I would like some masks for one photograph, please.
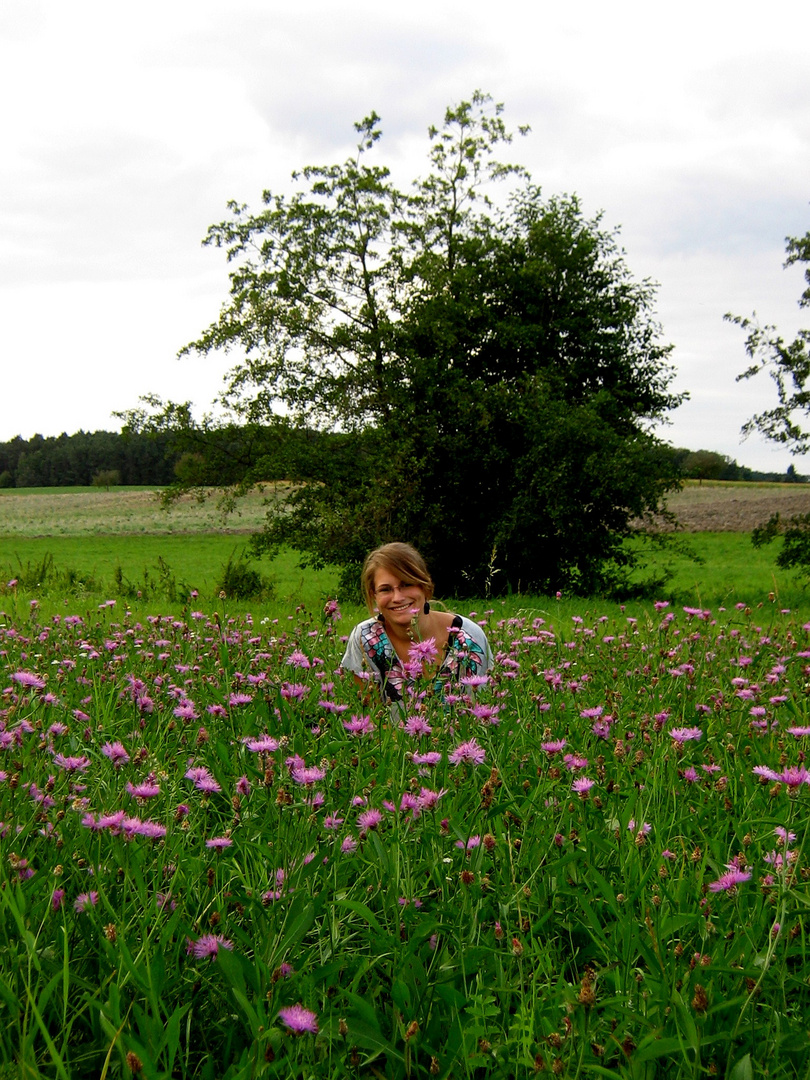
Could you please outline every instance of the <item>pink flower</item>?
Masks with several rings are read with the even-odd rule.
[[[421,663],[434,661],[438,654],[435,638],[429,638],[422,641],[411,643],[409,650],[409,658],[413,661]]]
[[[280,689],[281,696],[288,700],[300,700],[309,692],[310,687],[300,684],[283,683]]]
[[[20,685],[32,689],[43,689],[46,684],[45,679],[34,673],[22,670],[12,674],[11,678]]]
[[[309,669],[311,664],[307,656],[299,650],[296,650],[284,661],[288,664],[301,669]]]
[[[411,756],[413,763],[419,766],[426,766],[430,767],[439,764],[442,758],[441,752],[437,751],[429,751],[424,753],[414,752]]]
[[[404,725],[404,731],[409,735],[413,737],[420,737],[432,734],[432,728],[425,718],[415,715],[407,718]]]
[[[211,849],[222,850],[232,846],[232,841],[229,837],[216,837],[206,840],[206,847]]]
[[[456,765],[463,763],[474,765],[479,765],[484,763],[486,756],[484,748],[480,746],[474,738],[460,744],[449,754],[449,760],[451,764]]]
[[[572,785],[571,790],[576,793],[582,795],[587,794],[594,785],[596,781],[585,777],[575,779]]]
[[[697,727],[682,727],[680,728],[674,728],[670,730],[669,734],[677,743],[682,744],[687,741],[700,740],[703,734],[701,729]]]
[[[299,784],[309,786],[321,781],[325,778],[325,769],[317,766],[293,766],[290,771],[292,779]]]
[[[220,949],[233,950],[233,943],[221,935],[206,934],[201,936],[197,941],[188,940],[187,945],[187,954],[197,959],[207,958],[211,958],[215,957]]]
[[[362,716],[352,715],[351,719],[342,721],[343,726],[348,734],[359,736],[370,734],[375,730],[374,725],[368,715]]]
[[[266,734],[257,737],[244,739],[244,744],[249,751],[258,753],[273,752],[279,748],[279,742],[274,738]]]
[[[152,798],[160,794],[160,786],[156,783],[148,781],[135,785],[128,782],[126,786],[126,790],[131,797],[138,799],[147,799]]]
[[[564,749],[567,744],[567,742],[565,738],[554,740],[541,743],[541,750],[548,754],[552,755],[557,753]]]
[[[114,742],[107,742],[101,748],[102,754],[110,760],[116,768],[129,762],[130,757],[127,751],[121,742],[118,741]]]
[[[315,1013],[305,1008],[301,1003],[280,1009],[278,1016],[291,1033],[296,1034],[308,1033],[317,1034],[318,1030],[317,1017]]]
[[[730,891],[735,890],[738,885],[751,879],[752,875],[750,872],[740,870],[738,867],[732,864],[727,864],[727,871],[723,874],[715,881],[710,883],[708,887],[711,892]]]
[[[85,911],[90,907],[97,905],[99,895],[97,891],[91,891],[79,894],[74,902],[74,908],[79,914]]]
[[[85,771],[90,764],[90,759],[86,756],[67,756],[60,754],[56,754],[53,759],[55,764],[68,772]]]
[[[363,832],[376,828],[380,823],[382,819],[382,814],[380,810],[375,808],[369,808],[358,815],[357,823]]]

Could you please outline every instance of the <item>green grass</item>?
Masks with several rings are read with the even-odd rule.
[[[245,536],[222,534],[202,534],[197,536],[27,537],[0,538],[0,578],[3,585],[15,578],[26,580],[26,592],[40,599],[68,596],[94,598],[99,601],[119,595],[121,590],[116,587],[116,572],[119,567],[127,584],[147,593],[147,582],[158,588],[161,577],[174,580],[181,603],[195,589],[206,601],[215,598],[217,582],[228,559],[247,550]],[[323,595],[335,594],[337,579],[336,571],[300,570],[296,552],[283,552],[274,560],[252,560],[252,564],[272,582],[276,598],[286,606],[299,601],[312,607]],[[52,580],[43,582],[40,589],[29,579],[38,567],[47,568],[52,559]],[[160,599],[168,599],[165,588]]]
[[[730,606],[738,602],[752,603],[752,597],[762,601],[770,596],[782,606],[796,609],[810,605],[810,593],[806,583],[792,572],[779,569],[775,563],[779,544],[757,549],[753,547],[749,533],[685,533],[680,540],[693,554],[692,558],[673,549],[645,553],[649,569],[636,577],[648,577],[651,571],[668,573],[667,584],[659,590],[662,596],[684,604],[709,607]]]
[[[62,609],[67,598],[97,603],[126,594],[130,607],[141,590],[145,608],[156,601],[180,611],[194,589],[203,601],[218,599],[217,583],[228,559],[247,551],[247,536],[234,534],[204,533],[193,535],[132,536],[0,537],[0,588],[16,577],[25,583],[18,596]],[[626,603],[627,613],[648,609],[653,600],[668,599],[677,604],[708,608],[731,607],[737,603],[774,605],[810,613],[810,591],[793,573],[775,568],[777,547],[754,549],[747,534],[723,533],[697,533],[681,538],[701,562],[673,550],[646,552],[648,567],[636,576],[640,580],[665,571],[671,575],[666,585],[650,591],[645,601]],[[286,611],[292,603],[316,610],[325,597],[338,595],[338,573],[335,569],[301,570],[296,552],[286,550],[273,560],[254,560],[250,563],[272,582],[275,602]],[[557,611],[557,602],[546,597],[512,596],[497,609]],[[47,580],[35,581],[39,567],[46,568]],[[116,579],[119,568],[126,588],[122,590]],[[576,608],[590,605],[567,597]],[[257,607],[254,601],[240,606],[245,610]],[[479,600],[477,606],[489,606],[489,601]],[[607,606],[618,613],[618,603]]]

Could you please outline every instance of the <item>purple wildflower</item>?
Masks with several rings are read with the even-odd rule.
[[[279,742],[274,738],[266,734],[257,737],[244,739],[244,744],[249,751],[258,753],[273,752],[279,748]]]
[[[404,731],[409,735],[413,737],[420,737],[432,734],[432,728],[425,718],[418,715],[407,717],[403,727]]]
[[[727,871],[719,877],[716,881],[709,883],[708,887],[711,892],[732,891],[736,889],[737,885],[748,881],[753,877],[751,873],[740,869],[734,864],[727,864]]]
[[[462,763],[474,765],[479,765],[484,763],[486,756],[485,749],[479,745],[474,738],[461,743],[449,754],[449,760],[451,764],[456,765]]]
[[[147,780],[147,781],[134,785],[128,782],[126,786],[126,790],[131,797],[138,799],[149,799],[155,797],[160,794],[160,787],[156,782],[152,782]]]
[[[98,901],[99,895],[97,891],[92,891],[79,894],[74,902],[74,909],[79,913],[85,912],[88,908],[96,905]]]
[[[573,781],[571,789],[574,792],[582,796],[586,795],[595,784],[594,780],[584,777],[580,777]]]
[[[304,1033],[318,1034],[318,1028],[317,1017],[315,1013],[305,1008],[301,1003],[280,1009],[278,1016],[290,1032],[297,1035]]]
[[[363,832],[376,828],[380,823],[382,819],[382,814],[380,810],[375,808],[369,808],[359,814],[357,819],[358,825]]]
[[[53,759],[55,764],[67,772],[77,772],[86,770],[90,763],[90,759],[86,756],[68,756],[60,754],[55,754]]]
[[[351,735],[359,736],[371,734],[375,729],[369,715],[359,716],[353,714],[350,720],[343,720],[342,723],[345,730]]]
[[[45,679],[37,674],[22,670],[12,674],[11,678],[21,686],[32,689],[43,689],[46,684]]]
[[[120,741],[108,742],[101,747],[102,754],[109,759],[116,768],[128,763],[130,759],[128,752]]]
[[[222,837],[216,837],[206,840],[206,847],[211,849],[222,850],[232,846],[233,841],[228,837],[224,836]]]
[[[188,940],[187,945],[187,954],[197,959],[210,958],[215,957],[220,949],[233,950],[233,943],[227,939],[223,935],[205,934],[200,937],[197,941]]]
[[[700,740],[703,734],[701,729],[697,727],[681,727],[671,729],[669,733],[672,739],[677,743],[682,744],[687,741]]]
[[[321,781],[325,778],[325,769],[317,766],[293,766],[290,771],[290,775],[295,782],[301,785],[310,786]]]

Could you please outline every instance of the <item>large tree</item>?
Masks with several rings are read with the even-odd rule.
[[[631,278],[614,232],[585,217],[576,197],[544,198],[522,168],[497,162],[496,151],[511,140],[498,106],[480,93],[446,112],[442,127],[429,129],[429,174],[401,192],[386,169],[369,161],[382,131],[375,113],[357,125],[359,151],[343,165],[303,169],[290,196],[266,193],[259,213],[231,203],[229,219],[210,228],[206,242],[225,249],[232,266],[230,296],[217,321],[183,352],[238,349],[242,356],[228,375],[221,400],[235,423],[331,430],[329,442],[299,439],[285,464],[289,479],[301,481],[270,512],[261,544],[293,544],[309,562],[339,564],[351,578],[368,549],[391,539],[410,539],[425,553],[443,593],[478,594],[510,588],[591,592],[608,586],[628,558],[623,544],[633,520],[657,508],[663,494],[678,482],[672,456],[649,428],[681,400],[668,389],[672,374],[652,311],[654,287]],[[509,189],[496,208],[490,195],[497,180]],[[260,478],[263,465],[257,462],[250,479]]]

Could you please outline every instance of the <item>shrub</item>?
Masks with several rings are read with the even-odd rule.
[[[241,600],[268,599],[273,596],[273,584],[252,566],[244,553],[233,553],[222,567],[215,586],[215,593],[223,598]]]

